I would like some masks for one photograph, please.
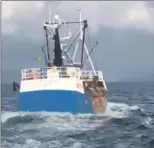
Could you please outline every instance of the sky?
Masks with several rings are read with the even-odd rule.
[[[43,62],[34,60],[36,56],[41,54],[41,46],[44,42],[43,24],[44,20],[48,20],[48,9],[50,3],[52,15],[59,14],[61,18],[71,20],[78,17],[77,9],[82,9],[83,11],[84,18],[88,20],[90,33],[92,40],[99,40],[99,44],[92,56],[96,68],[103,70],[104,78],[108,81],[152,81],[154,76],[154,57],[153,59],[154,51],[154,2],[136,1],[107,1],[109,2],[101,1],[54,1],[50,2],[40,1],[3,1],[2,5],[2,67],[5,79],[8,77],[11,71],[15,78],[20,73],[20,69],[23,68],[43,66]]]

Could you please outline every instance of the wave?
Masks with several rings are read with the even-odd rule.
[[[126,104],[120,103],[108,102],[107,112],[100,114],[79,114],[75,115],[68,113],[62,113],[40,112],[34,112],[36,113],[28,112],[2,112],[2,118],[1,116],[2,124],[2,138],[3,144],[2,142],[3,147],[12,147],[12,143],[14,143],[13,146],[18,148],[19,147],[50,147],[52,144],[52,147],[76,148],[84,147],[88,148],[90,143],[86,142],[86,136],[91,135],[99,134],[99,138],[92,140],[99,143],[99,140],[102,141],[102,134],[97,131],[105,131],[103,127],[106,127],[110,122],[114,123],[111,128],[114,130],[114,124],[119,124],[121,129],[121,127],[125,128],[124,123],[127,127],[127,122],[132,123],[133,129],[141,128],[142,128],[142,125],[151,125],[151,118],[145,118],[142,121],[143,124],[139,124],[134,127],[133,123],[133,119],[130,120],[135,111],[142,110],[137,106],[130,106]]]
[[[43,119],[47,121],[50,121],[51,119],[56,122],[62,120],[66,119],[68,120],[75,121],[77,119],[88,119],[94,117],[100,117],[117,118],[127,118],[131,112],[132,111],[137,110],[140,108],[137,106],[130,106],[126,104],[122,103],[118,103],[110,102],[109,101],[107,109],[105,113],[91,114],[80,114],[74,115],[70,113],[61,113],[55,112],[57,113],[49,112],[17,112],[3,111],[2,114],[2,121],[3,123],[12,119],[15,121],[19,118],[20,121],[24,123],[23,118],[30,122],[36,120],[36,119],[40,120]]]

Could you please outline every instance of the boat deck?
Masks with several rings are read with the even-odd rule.
[[[92,80],[94,76],[98,76],[99,80],[102,81],[103,79],[103,75],[101,71],[96,71],[95,73],[92,71],[85,71],[81,70],[78,68],[66,67],[68,68],[64,67],[54,67],[48,68],[50,67],[46,67],[44,68],[38,68],[22,69],[21,72],[21,77],[22,81],[36,79],[42,79],[59,78],[73,78],[90,81]]]

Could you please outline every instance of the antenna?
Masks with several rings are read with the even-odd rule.
[[[49,25],[51,22],[51,4],[49,4],[49,11],[48,9],[49,17]]]
[[[79,18],[80,24],[80,30],[82,30],[83,26],[82,28],[82,23],[80,22],[84,21],[82,19],[82,10],[80,9],[77,10],[80,12]],[[83,37],[82,39],[83,35],[83,31],[81,31],[80,35],[80,39],[83,40]]]
[[[91,66],[94,73],[96,74],[96,72],[92,61],[87,47],[85,43],[84,42],[83,48],[85,49],[87,56],[87,57],[89,60]],[[83,21],[82,16],[82,11],[83,10],[79,9],[78,10],[80,14],[79,18],[80,24],[80,30],[82,30],[83,26],[81,22]],[[80,39],[82,42],[83,38],[83,31],[81,31],[80,35]],[[82,65],[83,64],[85,64],[83,63],[87,60],[83,61]]]

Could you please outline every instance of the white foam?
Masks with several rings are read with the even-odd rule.
[[[74,143],[72,146],[68,147],[70,148],[81,148],[86,146],[86,145],[79,142]]]
[[[25,144],[29,147],[37,148],[40,147],[41,144],[42,143],[33,139],[27,139],[25,142]]]
[[[105,113],[97,114],[82,114],[74,115],[70,113],[61,113],[45,112],[2,112],[2,114],[1,118],[2,122],[4,122],[10,118],[18,116],[22,116],[29,115],[39,116],[40,118],[47,117],[47,121],[54,120],[52,121],[58,122],[62,121],[64,117],[70,118],[68,120],[72,121],[70,122],[76,122],[79,118],[81,121],[82,117],[83,119],[90,118],[92,116],[104,116],[117,118],[121,118],[128,117],[130,111],[139,109],[139,107],[135,105],[136,106],[130,106],[126,104],[122,103],[119,103],[109,102],[107,108],[106,112]]]
[[[25,139],[25,143],[21,145],[22,144],[14,144],[13,147],[19,148],[23,147],[21,148],[40,148],[41,144],[42,143],[33,139],[27,139],[26,141]]]
[[[18,116],[20,114],[17,112],[2,112],[1,121],[4,122],[10,118]]]
[[[109,102],[107,107],[107,111],[103,114],[99,114],[97,115],[104,116],[105,116],[113,118],[126,118],[130,115],[131,111],[139,109],[139,107],[135,105],[136,106],[130,106],[126,104],[122,103],[119,103]]]
[[[136,106],[130,106],[131,111],[132,110],[136,110],[141,109],[139,107],[135,105]]]
[[[130,106],[125,104],[109,102],[108,105],[107,110],[105,113],[101,114],[83,114],[73,115],[69,113],[61,113],[41,112],[34,113],[28,112],[3,112],[2,115],[2,122],[6,122],[8,119],[19,116],[26,116],[24,115],[32,116],[33,119],[34,117],[34,122],[30,122],[25,124],[17,124],[16,126],[16,130],[17,128],[24,133],[24,131],[31,130],[35,130],[39,131],[36,136],[44,137],[48,136],[52,138],[53,137],[57,136],[60,134],[64,134],[64,135],[76,133],[76,134],[81,132],[84,131],[96,129],[97,127],[101,126],[106,123],[109,119],[114,118],[127,118],[132,109],[133,110],[138,109],[138,107],[136,106]],[[56,141],[50,141],[43,143],[39,142],[34,139],[27,139],[23,145],[19,144],[15,144],[14,147],[18,148],[20,147],[27,148],[34,147],[32,148],[46,147],[50,145],[57,147],[64,147],[64,143],[60,140]],[[69,139],[72,144],[69,148],[76,148],[85,147],[89,147],[83,143],[78,142],[80,141],[74,141],[73,139]],[[37,124],[37,119],[39,119],[39,121]],[[68,142],[69,138],[67,141]],[[7,145],[9,144],[8,142]]]
[[[152,120],[150,117],[148,117],[144,119],[143,122],[145,125],[150,125]]]

